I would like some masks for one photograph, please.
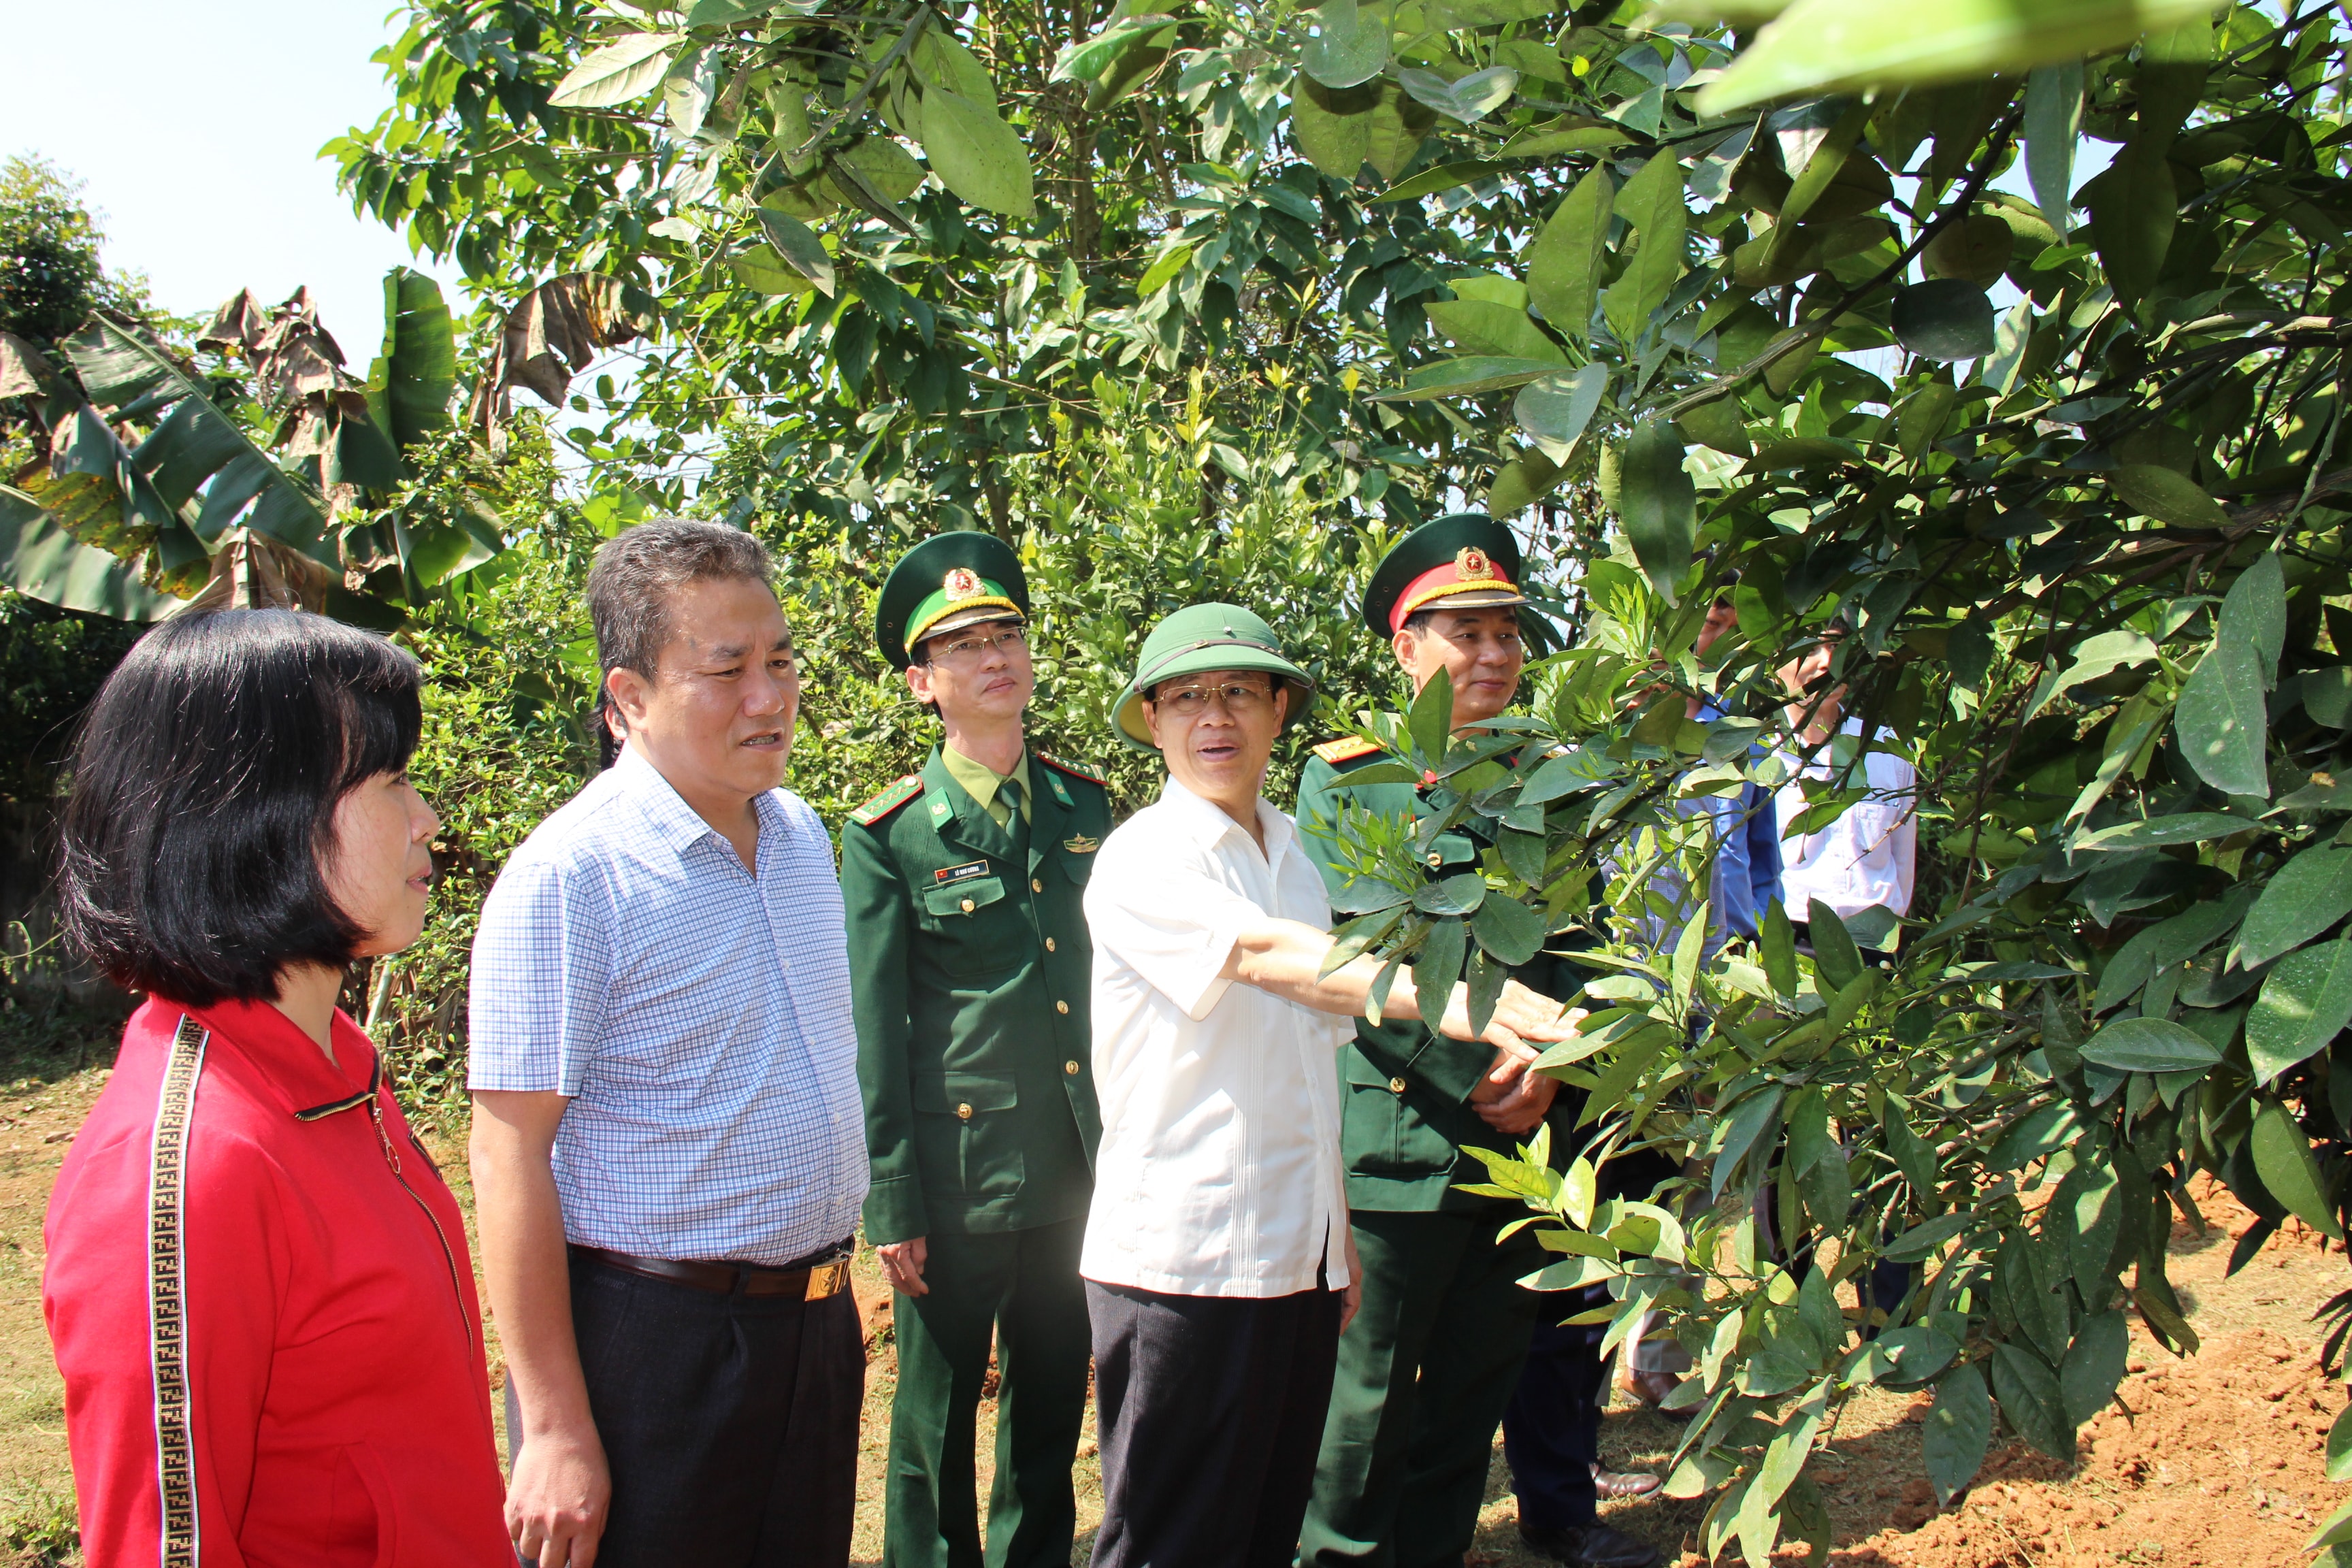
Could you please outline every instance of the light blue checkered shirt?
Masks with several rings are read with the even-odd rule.
[[[620,760],[534,830],[502,871],[483,907],[471,969],[469,1087],[476,1089],[559,1092],[571,1098],[554,1140],[553,1170],[569,1241],[647,1257],[784,1264],[852,1235],[868,1184],[841,894],[828,837],[812,808],[783,789],[758,798],[757,878],[651,764],[625,748]]]

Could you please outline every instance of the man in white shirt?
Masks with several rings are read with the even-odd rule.
[[[1275,741],[1312,689],[1259,616],[1214,603],[1176,613],[1152,632],[1114,718],[1129,743],[1161,752],[1171,774],[1160,799],[1109,835],[1097,856],[1085,905],[1093,941],[1093,1055],[1103,1130],[1082,1260],[1093,1333],[1105,1513],[1094,1568],[1288,1568],[1311,1485],[1341,1329],[1357,1296],[1339,1146],[1335,1053],[1367,1005],[1381,961],[1364,956],[1321,975],[1332,942],[1323,880],[1286,817],[1259,795]],[[1486,1031],[1474,1032],[1457,984],[1442,1032],[1495,1045],[1504,1062],[1571,1033],[1556,1001],[1507,984]],[[1401,970],[1384,1005],[1401,1015],[1418,1008],[1410,969]]]
[[[1831,755],[1832,734],[1854,736],[1859,750],[1863,730],[1860,719],[1840,721],[1847,689],[1842,685],[1822,689],[1845,627],[1832,621],[1815,647],[1778,672],[1792,700],[1786,710],[1791,727],[1799,732],[1800,771],[1780,792],[1775,809],[1783,832],[1782,899],[1792,920],[1803,921],[1813,900],[1847,920],[1876,905],[1906,915],[1916,879],[1916,770],[1909,762],[1885,751],[1869,750],[1853,770]],[[1808,808],[1800,780],[1806,778],[1863,783],[1869,794],[1832,822],[1810,832],[1790,830]],[[1877,739],[1892,740],[1891,732],[1880,731]]]

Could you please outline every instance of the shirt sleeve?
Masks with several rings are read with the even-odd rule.
[[[843,832],[841,877],[848,931],[858,956],[852,976],[857,1059],[871,1183],[863,1213],[866,1239],[880,1246],[926,1236],[929,1229],[914,1142],[915,1113],[909,1062],[911,975],[908,960],[911,897],[887,846],[887,821],[869,827],[852,824]]]
[[[1915,893],[1917,826],[1917,777],[1916,768],[1906,761],[1889,757],[1889,783],[1893,787],[1889,803],[1902,813],[1888,837],[1895,894],[1892,907],[1897,915],[1907,915]]]
[[[509,862],[485,901],[473,949],[469,985],[469,1088],[476,1090],[551,1091],[576,1098],[601,1038],[611,979],[610,931],[614,919],[609,899],[593,873],[549,857],[525,856]]]
[[[52,1208],[45,1309],[63,1381],[85,1560],[92,1564],[163,1562],[164,1537],[185,1542],[194,1528],[202,1568],[231,1568],[245,1562],[236,1536],[252,1494],[262,1407],[270,1387],[273,1343],[290,1265],[274,1164],[249,1142],[200,1134],[189,1163],[178,1258],[182,1285],[177,1296],[151,1294],[145,1143],[128,1139],[88,1167]],[[157,1399],[159,1373],[170,1398]]]
[[[1263,908],[1214,878],[1202,857],[1189,846],[1122,845],[1116,835],[1103,847],[1083,903],[1095,950],[1129,967],[1194,1021],[1205,1018],[1232,984],[1221,972],[1242,931],[1269,919]]]

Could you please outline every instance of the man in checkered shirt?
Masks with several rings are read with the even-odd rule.
[[[794,730],[799,675],[765,552],[749,534],[719,525],[667,521],[635,526],[601,548],[589,584],[608,724],[624,743],[615,763],[535,830],[505,868],[483,909],[471,976],[472,1162],[487,1285],[509,1366],[509,1526],[520,1557],[543,1568],[817,1568],[847,1563],[865,1359],[845,1262],[867,1182],[842,904],[827,832],[806,803],[780,787]]]

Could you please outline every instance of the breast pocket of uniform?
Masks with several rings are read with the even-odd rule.
[[[1026,950],[1026,922],[1018,908],[1008,903],[1003,878],[989,874],[942,883],[923,890],[924,925],[933,956],[951,976],[969,977],[998,973],[1019,964]]]
[[[1016,1123],[1017,1083],[1013,1076],[950,1071],[917,1074],[912,1084],[914,1108],[917,1111],[916,1152],[927,1187],[982,1197],[1010,1195],[1019,1191],[1025,1172]]]

